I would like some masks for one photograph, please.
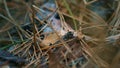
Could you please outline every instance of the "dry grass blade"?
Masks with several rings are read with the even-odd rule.
[[[98,0],[94,0],[87,2],[87,0],[83,0],[83,2],[87,5],[88,5],[97,1]]]
[[[119,5],[120,7],[120,2],[118,0],[118,5],[116,10],[114,14],[114,16],[109,24],[111,25],[109,26],[113,26],[113,28],[111,32],[110,30],[110,35],[115,35],[119,33],[120,32],[115,32],[119,29],[115,27],[119,27],[120,25],[120,9]]]
[[[19,26],[11,15],[9,11],[8,7],[6,3],[6,0],[2,1],[4,2],[5,8],[9,18],[5,17],[6,16],[0,15],[0,16],[7,20],[11,23],[15,25],[16,27],[17,25],[17,29],[18,28],[28,37],[30,37],[30,35],[20,27],[20,24]]]
[[[10,33],[8,32],[7,32],[9,37],[12,42],[13,45],[14,43],[13,39]]]
[[[91,59],[101,68],[101,67],[104,68],[109,68],[109,64],[107,63],[98,56],[97,56],[93,50],[82,40],[81,39],[81,43],[83,48],[82,48],[84,52],[85,50],[86,55],[87,53],[89,57],[90,56]]]
[[[12,25],[9,23],[5,24],[0,30],[0,33],[7,31],[11,28],[12,28]],[[11,26],[10,27],[10,25],[11,25]]]

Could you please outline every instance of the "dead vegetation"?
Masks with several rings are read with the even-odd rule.
[[[1,1],[0,2],[0,66],[4,68],[6,67],[7,68],[12,67],[19,68],[119,68],[120,66],[120,49],[119,51],[120,45],[120,1],[118,0],[54,0],[9,0],[3,0]]]

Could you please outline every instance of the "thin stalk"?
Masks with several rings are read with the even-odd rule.
[[[64,3],[66,8],[67,8],[68,11],[71,16],[74,16],[67,2],[65,1],[67,0],[63,0]],[[74,23],[75,30],[77,30],[77,21],[76,23],[75,19],[73,19],[73,23]]]
[[[13,38],[12,38],[11,34],[7,31],[9,37],[12,43],[13,45],[14,43]]]

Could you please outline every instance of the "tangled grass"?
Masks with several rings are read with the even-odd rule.
[[[10,52],[16,56],[24,58],[27,62],[19,66],[25,68],[77,68],[117,68],[120,66],[119,62],[120,56],[119,50],[120,40],[120,29],[119,31],[120,25],[120,15],[120,1],[108,0],[54,0],[48,0],[50,1],[44,3],[44,0],[38,0],[25,2],[24,0],[16,1],[18,0],[11,0],[11,2],[9,2],[5,0],[1,1],[0,0],[0,5],[5,5],[0,7],[0,39],[0,50],[5,50]],[[9,63],[5,65],[10,65],[10,63]]]

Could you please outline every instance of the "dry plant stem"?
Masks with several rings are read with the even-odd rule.
[[[119,27],[120,25],[120,9],[119,5],[120,7],[120,2],[118,2],[118,6],[115,12],[115,16],[114,17],[110,23],[110,25],[113,25],[115,27]],[[113,31],[112,30],[110,34],[113,35],[117,34],[118,32],[115,31],[119,28],[114,28],[112,29]]]
[[[41,54],[43,53],[41,47],[40,49],[40,45],[41,44],[37,43],[38,50],[39,50]]]
[[[110,18],[106,21],[108,24],[111,22],[114,17],[116,13],[117,12],[113,12],[113,13]]]
[[[42,21],[45,21],[49,19],[49,18],[57,12],[58,8],[57,8],[52,12],[54,13],[52,13],[47,17]]]
[[[31,67],[29,66],[36,62],[38,62],[38,59],[39,61],[41,57],[39,55],[38,58],[34,60],[33,60],[28,64],[24,67],[27,68]],[[44,55],[48,54],[46,53],[42,54]]]
[[[84,7],[76,7],[81,9],[80,10],[82,14],[82,16],[83,16],[91,20],[92,21],[94,20],[90,18],[93,17],[94,15],[94,18],[98,21],[95,23],[104,23],[106,25],[99,25],[102,26],[108,26],[104,20],[96,14],[93,12]],[[67,14],[63,12],[62,13],[58,11],[57,12],[61,14],[62,14],[71,18],[73,18],[78,21],[79,21],[82,26],[84,23],[84,25],[89,23],[85,22],[87,21],[81,20],[81,16],[80,19],[75,17],[74,15],[74,17]],[[91,28],[96,27],[94,26],[90,26],[92,27],[88,27]],[[91,16],[91,17],[86,16],[88,15]],[[83,28],[86,29],[88,28]],[[82,6],[82,5],[81,4],[81,6]],[[83,24],[81,24],[81,23],[82,23]]]
[[[88,5],[97,1],[98,0],[93,0],[89,2],[88,2],[85,0],[82,1],[86,4],[84,5]]]
[[[32,57],[31,53],[30,52],[29,50],[28,52],[29,56]]]
[[[44,11],[39,8],[37,6],[34,5],[31,6],[34,7],[35,10],[40,14],[40,16],[44,18],[44,15],[41,12],[43,12]],[[40,11],[42,11],[40,12]]]
[[[45,50],[49,48],[54,48],[58,47],[63,46],[62,43],[59,43],[52,46],[43,48],[41,49],[44,50]],[[66,43],[74,40],[75,39],[71,39],[67,41],[65,41]]]
[[[0,33],[7,31],[11,28],[13,27],[9,25],[12,25],[10,23],[6,23],[0,30]],[[0,15],[1,17],[1,13]]]
[[[10,33],[7,31],[9,37],[12,43],[13,45],[14,43],[14,42]]]
[[[9,18],[5,17],[4,15],[0,14],[1,17],[13,24],[19,29],[20,29],[20,31],[24,33],[27,38],[31,37],[30,36],[27,32],[20,27],[21,26],[17,24],[17,23],[13,18],[10,13],[6,3],[6,0],[3,0],[5,8],[7,12],[7,14]]]
[[[41,53],[38,53],[38,57],[37,55],[38,58],[37,59],[41,57]],[[40,63],[40,61],[39,59],[36,63],[35,61],[35,64]]]
[[[105,25],[93,25],[95,26],[85,27],[87,28],[82,28],[82,30],[88,29],[96,27],[97,28],[104,27],[108,27]]]
[[[36,52],[37,54],[34,44],[33,47],[35,58],[36,60],[38,58]]]
[[[35,24],[36,26],[34,19],[35,15],[35,11],[33,6],[32,8],[32,17],[29,18],[31,18],[31,22],[33,25],[33,31],[34,37],[33,35],[34,39],[34,46],[38,45],[36,43],[36,33]]]
[[[44,18],[43,22],[41,21],[43,24],[44,22],[44,21],[48,20],[58,9],[57,7],[54,11],[53,9],[53,13],[52,13],[48,16],[45,18]],[[34,5],[31,6],[36,10],[39,10],[38,13],[43,17],[45,16],[42,16],[44,15],[39,12],[40,11],[43,11],[41,9]]]
[[[106,41],[113,42],[110,40],[115,40],[119,39],[120,35],[120,34],[115,35],[111,36],[110,36],[106,38]]]
[[[94,53],[95,52],[91,49],[90,48],[82,39],[80,40],[82,47],[83,51],[87,54],[88,54],[89,57],[101,68],[109,68],[109,64],[104,61]]]
[[[20,36],[21,41],[24,41],[22,35],[18,29],[17,27],[16,29],[17,31],[19,36]]]
[[[24,22],[25,24],[27,19],[29,14],[28,10],[25,14],[24,18]]]
[[[37,61],[37,62],[35,62],[36,65],[38,64],[39,65],[40,64],[40,60]],[[38,58],[37,59],[39,59],[41,57],[41,53],[38,54]],[[39,64],[38,63],[39,63]]]
[[[114,41],[112,40],[116,41],[118,38],[119,40],[120,34],[118,34],[116,35],[110,36],[106,38],[105,37],[105,41],[106,41],[110,43]],[[93,39],[92,37],[85,35],[84,36],[85,40],[89,41],[93,40],[94,41],[98,41],[100,40],[95,38]]]
[[[75,4],[71,3],[69,3],[75,6],[76,8],[80,9],[80,12],[86,17],[91,20],[91,18],[92,17],[94,18],[97,20],[97,24],[98,23],[101,22],[99,23],[103,22],[101,23],[106,23],[101,17],[92,11],[84,7],[82,7],[84,6],[80,4],[79,6]],[[72,17],[76,17],[75,18],[77,17],[69,15]],[[90,17],[91,16],[90,18],[89,16],[88,18],[88,14]],[[75,19],[78,20],[79,22],[79,19]]]
[[[30,58],[31,59],[30,62],[35,60],[34,57],[35,59],[35,54],[33,52]]]
[[[31,46],[31,43],[25,50],[21,56],[24,56],[28,51]]]
[[[45,29],[48,25],[47,23],[42,29],[41,27],[41,30],[36,34],[38,34]]]
[[[81,16],[80,18],[73,16],[70,15],[64,12],[58,11],[56,12],[62,15],[66,16],[77,21],[81,23],[81,22],[85,24],[89,24],[88,23],[82,20],[81,21]],[[46,9],[51,10],[49,11],[54,11],[54,10],[46,7]]]
[[[26,41],[21,44],[22,45],[16,46],[13,50],[9,51],[12,52],[23,46],[31,40],[32,39],[30,39]]]
[[[40,58],[37,59],[32,61],[23,68],[29,68],[29,66],[36,62],[36,61],[40,59]]]
[[[9,18],[13,21],[14,21],[14,20],[10,13],[6,3],[6,0],[3,0],[5,8],[7,12]]]
[[[63,15],[62,14],[58,14],[60,15],[60,19],[62,27],[62,29],[63,27],[66,32],[70,31],[74,33],[76,31],[74,30],[66,23]]]
[[[57,11],[57,13],[70,17],[72,19],[77,20],[75,21],[80,21],[80,19],[74,16],[72,16],[66,13],[59,11]],[[54,12],[54,9],[49,8],[45,7],[47,9],[53,12]],[[57,5],[57,2],[56,3]]]
[[[14,54],[18,54],[20,52],[24,51],[24,49],[28,47],[28,46],[32,44],[32,42],[25,44],[21,49],[17,50]]]
[[[64,3],[68,11],[71,16],[74,16],[69,6],[66,1],[67,0],[63,0]],[[76,31],[77,29],[77,23],[73,18],[73,21],[74,25]]]
[[[40,37],[40,36],[36,23],[35,25],[36,35],[35,33],[36,37]]]
[[[72,4],[76,6],[76,8],[80,8],[80,12],[87,18],[90,20],[92,19],[93,20],[91,17],[96,18],[94,19],[97,20],[97,23],[102,23],[100,22],[105,23],[106,23],[105,20],[100,17],[99,15],[92,11],[84,7],[83,6],[83,5],[78,6],[74,4]],[[86,16],[89,15],[90,17]],[[106,25],[107,25],[108,24],[106,24]]]
[[[27,61],[31,61],[31,59],[32,55],[31,55],[30,51],[28,51],[28,55],[26,59]]]

